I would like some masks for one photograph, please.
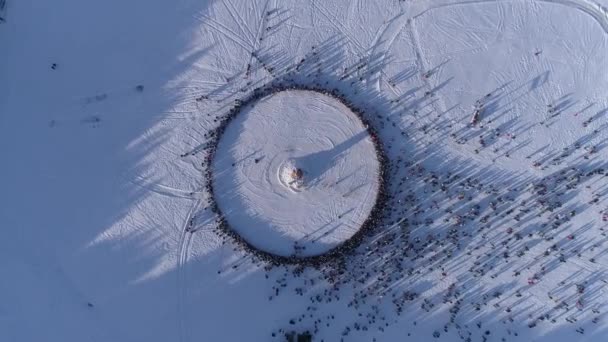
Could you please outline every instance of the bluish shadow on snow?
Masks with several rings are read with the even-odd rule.
[[[310,184],[316,184],[326,171],[338,162],[341,157],[347,150],[367,137],[368,137],[368,133],[365,131],[361,131],[353,136],[330,149],[307,155],[295,158],[296,165],[301,165],[305,166],[305,176]]]
[[[159,226],[171,221],[152,216],[133,217],[133,210],[147,199],[164,197],[152,190],[165,179],[150,179],[144,186],[135,184],[133,175],[145,175],[155,162],[148,157],[169,139],[175,130],[169,125],[159,125],[171,115],[166,112],[185,100],[179,88],[180,78],[208,53],[208,47],[192,48],[191,37],[201,32],[195,14],[206,12],[211,1],[190,1],[170,2],[149,0],[117,1],[64,0],[48,1],[9,1],[10,19],[0,25],[2,60],[0,66],[0,149],[3,159],[0,175],[5,181],[0,202],[0,251],[1,289],[5,295],[0,313],[0,341],[96,341],[174,340],[177,333],[173,322],[151,329],[150,325],[175,315],[175,294],[171,291],[176,278],[175,270],[161,263],[177,246],[168,242]],[[181,206],[188,207],[193,201],[177,198]],[[166,293],[166,299],[158,300],[158,293]]]

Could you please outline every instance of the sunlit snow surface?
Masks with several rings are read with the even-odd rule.
[[[589,0],[527,1],[366,1],[108,0],[7,0],[0,10],[0,176],[3,181],[0,210],[0,341],[280,341],[278,329],[317,330],[315,341],[404,341],[442,340],[509,341],[605,341],[608,334],[606,226],[606,177],[592,172],[605,168],[608,102],[608,22],[605,7]],[[209,213],[202,168],[209,133],[235,101],[253,89],[291,72],[299,80],[338,88],[360,107],[379,113],[376,122],[392,162],[401,158],[399,170],[391,174],[394,222],[406,218],[412,223],[406,229],[390,225],[362,243],[361,250],[346,263],[347,273],[332,275],[341,285],[328,282],[318,271],[308,269],[295,278],[289,267],[270,270],[215,234],[215,217]],[[478,126],[469,125],[477,100],[485,104]],[[436,189],[457,174],[446,193]],[[453,323],[449,317],[458,300],[461,304]],[[457,245],[445,237],[457,235]],[[410,292],[419,296],[406,301]]]

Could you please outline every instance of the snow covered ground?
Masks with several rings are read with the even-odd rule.
[[[154,0],[64,1],[0,0],[0,140],[2,192],[0,212],[0,341],[281,341],[279,329],[315,331],[315,341],[487,340],[492,341],[606,341],[608,281],[606,176],[608,93],[608,3],[584,0],[438,1]],[[235,101],[261,85],[281,77],[338,88],[359,106],[372,112],[392,162],[390,211],[387,225],[363,241],[360,250],[346,260],[345,271],[268,267],[217,235],[201,170],[209,132]],[[481,110],[478,124],[470,124],[475,108]]]

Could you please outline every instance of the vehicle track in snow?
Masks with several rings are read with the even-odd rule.
[[[608,35],[608,9],[597,3],[592,1],[586,0],[534,0],[539,2],[557,4],[563,5],[568,7],[576,9],[590,16],[601,26],[603,31]]]
[[[178,245],[177,276],[177,317],[179,342],[187,339],[188,334],[185,322],[184,312],[186,292],[186,279],[185,264],[187,263],[189,248],[194,231],[193,228],[195,215],[199,210],[203,202],[203,199],[197,199],[189,210],[180,232],[180,237]]]
[[[602,28],[605,33],[608,34],[608,9],[595,2],[587,0],[530,0],[534,2],[554,4],[558,4],[578,10],[592,17]],[[481,0],[459,1],[451,1],[447,0],[442,3],[434,5],[421,10],[411,18],[417,18],[435,9],[457,6],[480,4],[505,3],[516,3],[521,1],[513,0]],[[416,6],[415,2],[412,6]]]
[[[443,8],[481,4],[522,3],[516,0],[486,0],[452,1],[448,0],[431,6],[426,6],[417,2],[410,3],[403,11],[416,13],[410,17],[399,18],[400,14],[394,17],[384,30],[373,46],[371,54],[379,57],[381,68],[368,76],[368,80],[372,80],[375,88],[379,91],[384,82],[393,93],[398,94],[388,81],[383,78],[386,61],[392,46],[399,34],[405,30],[410,38],[411,46],[414,51],[416,63],[419,68],[418,72],[422,75],[429,71],[426,62],[426,57],[423,53],[415,23],[416,19],[433,10]],[[599,24],[605,34],[608,34],[608,9],[599,4],[589,0],[530,0],[537,3],[561,5],[582,12],[590,17]],[[444,113],[447,107],[437,92],[429,95],[431,107],[438,113]],[[499,18],[497,32],[501,32],[504,28],[504,9],[498,8]],[[427,92],[432,92],[433,86],[426,77],[420,77]],[[458,153],[465,152],[455,145],[454,151]]]
[[[373,55],[381,55],[381,65],[383,65],[392,45],[401,31],[411,25],[411,29],[415,34],[414,20],[431,11],[436,9],[457,6],[480,4],[487,4],[512,3],[518,1],[510,0],[472,0],[468,1],[448,1],[425,8],[409,18],[398,19],[402,14],[397,15],[385,29],[373,47],[372,51]],[[608,35],[608,9],[597,3],[587,0],[532,0],[539,3],[558,4],[578,10],[592,17],[601,27],[604,32]],[[413,42],[419,65],[424,66],[423,56],[417,41],[414,36]],[[382,68],[376,80],[376,89],[380,90]],[[504,27],[504,13],[502,13],[498,30]],[[430,89],[428,81],[426,81],[427,88]],[[411,5],[416,7],[416,2]],[[422,72],[427,71],[423,69]]]
[[[386,59],[391,47],[406,23],[410,19],[402,12],[398,14],[398,15],[391,19],[382,32],[376,39],[371,49],[371,55],[377,57],[380,65],[384,66]],[[381,84],[383,80],[382,76],[384,75],[383,68],[380,68],[377,73],[368,73],[368,82],[371,82],[375,85],[376,91],[381,92]],[[390,89],[394,91],[393,87],[389,83]],[[373,74],[377,74],[376,78],[372,78]]]
[[[481,0],[459,1],[447,1],[423,9],[408,19],[400,20],[393,25],[393,23],[389,24],[378,41],[380,43],[374,46],[374,54],[382,54],[382,60],[384,61],[394,41],[400,32],[413,20],[433,10],[447,7],[480,4],[485,4],[514,3],[519,1],[513,0]],[[603,31],[608,35],[608,9],[597,3],[587,0],[531,0],[539,3],[558,4],[578,10],[590,16],[601,26]],[[504,20],[499,23],[499,29],[504,27]],[[383,52],[375,51],[381,48],[385,48]],[[389,43],[384,45],[380,44],[385,41]],[[412,6],[416,6],[415,1]],[[398,15],[395,19],[401,15]]]
[[[192,191],[184,190],[156,183],[147,184],[143,177],[137,176],[129,180],[129,182],[148,191],[164,196],[175,198],[180,198],[194,200],[194,204],[191,206],[181,227],[177,250],[177,264],[176,268],[177,280],[177,316],[176,314],[179,341],[184,341],[187,337],[187,332],[184,315],[185,299],[187,294],[185,285],[186,279],[185,265],[187,262],[189,249],[193,234],[198,230],[195,227],[195,221],[196,213],[200,210],[203,203],[207,199],[204,192],[200,191]]]

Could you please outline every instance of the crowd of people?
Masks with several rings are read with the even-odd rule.
[[[415,304],[417,312],[448,312],[445,323],[430,335],[436,339],[447,333],[456,333],[463,341],[484,340],[498,336],[502,341],[520,336],[522,328],[533,329],[542,324],[554,324],[561,320],[575,325],[574,332],[585,334],[581,319],[596,325],[601,319],[603,302],[598,299],[598,288],[608,281],[597,277],[577,278],[570,276],[560,282],[545,284],[545,278],[558,279],[553,272],[563,265],[575,263],[596,263],[601,245],[588,236],[607,236],[603,227],[589,227],[590,232],[577,228],[579,215],[588,210],[597,211],[605,223],[608,209],[603,207],[604,165],[584,160],[559,169],[541,178],[524,177],[520,175],[489,174],[462,164],[440,165],[425,160],[425,155],[404,155],[400,147],[417,134],[423,134],[423,142],[433,140],[433,130],[424,128],[414,133],[409,127],[403,128],[389,117],[363,110],[341,91],[327,88],[316,81],[311,84],[280,80],[252,91],[249,97],[236,101],[226,115],[217,118],[217,128],[206,135],[211,141],[203,164],[206,191],[213,195],[213,178],[212,165],[216,147],[225,129],[244,107],[280,91],[303,90],[320,92],[339,100],[361,119],[374,143],[381,168],[379,175],[381,187],[373,210],[357,234],[340,246],[322,255],[307,257],[274,255],[255,248],[231,229],[220,208],[211,200],[207,208],[217,215],[217,231],[227,243],[233,243],[254,256],[266,266],[266,278],[273,283],[267,300],[272,301],[283,294],[309,298],[309,304],[301,314],[290,319],[285,327],[272,332],[272,337],[280,339],[298,329],[309,332],[314,336],[337,324],[337,314],[325,314],[333,304],[342,302],[352,309],[354,319],[342,327],[342,340],[347,341],[350,335],[359,332],[381,334],[402,317],[411,317],[409,308]],[[526,310],[525,299],[536,300],[542,291],[548,305],[536,311]],[[481,116],[484,106],[483,102],[476,103],[473,126],[487,124]],[[466,144],[475,139],[457,137],[466,135],[453,130],[444,135]],[[478,149],[486,148],[493,141],[480,133]],[[493,331],[497,324],[487,325],[483,319],[501,323],[504,327],[501,332]],[[442,283],[442,289],[429,296],[425,283],[431,288]],[[585,203],[577,202],[582,192],[591,198]],[[418,322],[414,318],[411,331],[402,332],[410,336]],[[489,283],[500,285],[486,289]],[[492,134],[503,135],[497,128]]]
[[[295,240],[293,255],[287,256],[272,254],[255,247],[244,239],[232,228],[215,201],[211,200],[208,207],[217,217],[217,232],[223,236],[226,242],[231,241],[253,253],[262,260],[273,265],[296,264],[311,266],[321,266],[334,259],[342,258],[359,245],[364,236],[375,227],[382,225],[382,215],[387,197],[386,186],[387,165],[388,159],[385,154],[384,149],[376,131],[365,115],[364,111],[352,104],[345,96],[335,89],[326,89],[318,85],[305,85],[283,81],[274,83],[254,90],[248,98],[236,100],[234,104],[225,116],[220,118],[216,129],[208,133],[206,137],[212,140],[207,146],[207,152],[203,163],[205,184],[206,191],[211,194],[213,200],[213,174],[212,165],[217,146],[225,130],[232,120],[247,106],[253,105],[262,98],[284,91],[311,91],[318,92],[336,99],[348,107],[361,121],[366,128],[375,148],[376,154],[380,167],[378,175],[379,179],[379,189],[375,200],[376,202],[369,215],[356,233],[342,244],[327,252],[320,255],[310,256],[300,256],[298,252],[300,248]]]
[[[402,217],[395,225],[376,230],[338,267],[331,265],[316,271],[305,272],[303,284],[293,285],[292,295],[309,296],[310,303],[305,312],[289,321],[310,329],[315,334],[335,324],[334,318],[316,315],[333,302],[344,301],[356,314],[356,319],[344,328],[342,338],[347,341],[349,335],[360,331],[382,333],[401,316],[407,315],[409,306],[414,305],[421,312],[436,312],[443,308],[449,312],[443,327],[433,333],[434,338],[454,330],[464,341],[470,341],[478,335],[484,340],[498,333],[504,339],[518,336],[522,327],[533,329],[542,324],[554,324],[560,321],[576,325],[573,329],[580,334],[586,333],[580,318],[587,318],[586,323],[597,324],[602,317],[600,308],[605,304],[597,290],[607,282],[590,274],[588,278],[576,278],[569,274],[559,283],[547,283],[546,278],[556,279],[557,275],[549,275],[563,265],[577,265],[581,263],[593,263],[601,245],[595,242],[577,243],[578,234],[587,234],[576,229],[572,223],[583,210],[596,210],[599,205],[595,202],[575,207],[565,204],[566,199],[603,176],[600,169],[586,170],[574,167],[565,169],[538,180],[506,180],[503,186],[483,182],[481,178],[465,177],[458,173],[432,171],[416,163],[403,161],[400,166],[393,165],[390,171],[394,179],[399,169],[407,179],[388,196],[387,206],[396,210],[386,213],[385,220]],[[289,289],[288,275],[283,274],[273,288],[272,300]],[[446,288],[435,295],[429,296],[419,292],[419,284],[426,282]],[[522,298],[547,301],[547,305],[537,311],[528,310]],[[484,319],[500,321],[504,327],[500,333],[484,325]],[[499,277],[503,283],[516,283],[511,286],[501,285],[485,289],[486,285]],[[588,290],[591,282],[595,290],[592,295]],[[480,313],[492,311],[491,318]]]

